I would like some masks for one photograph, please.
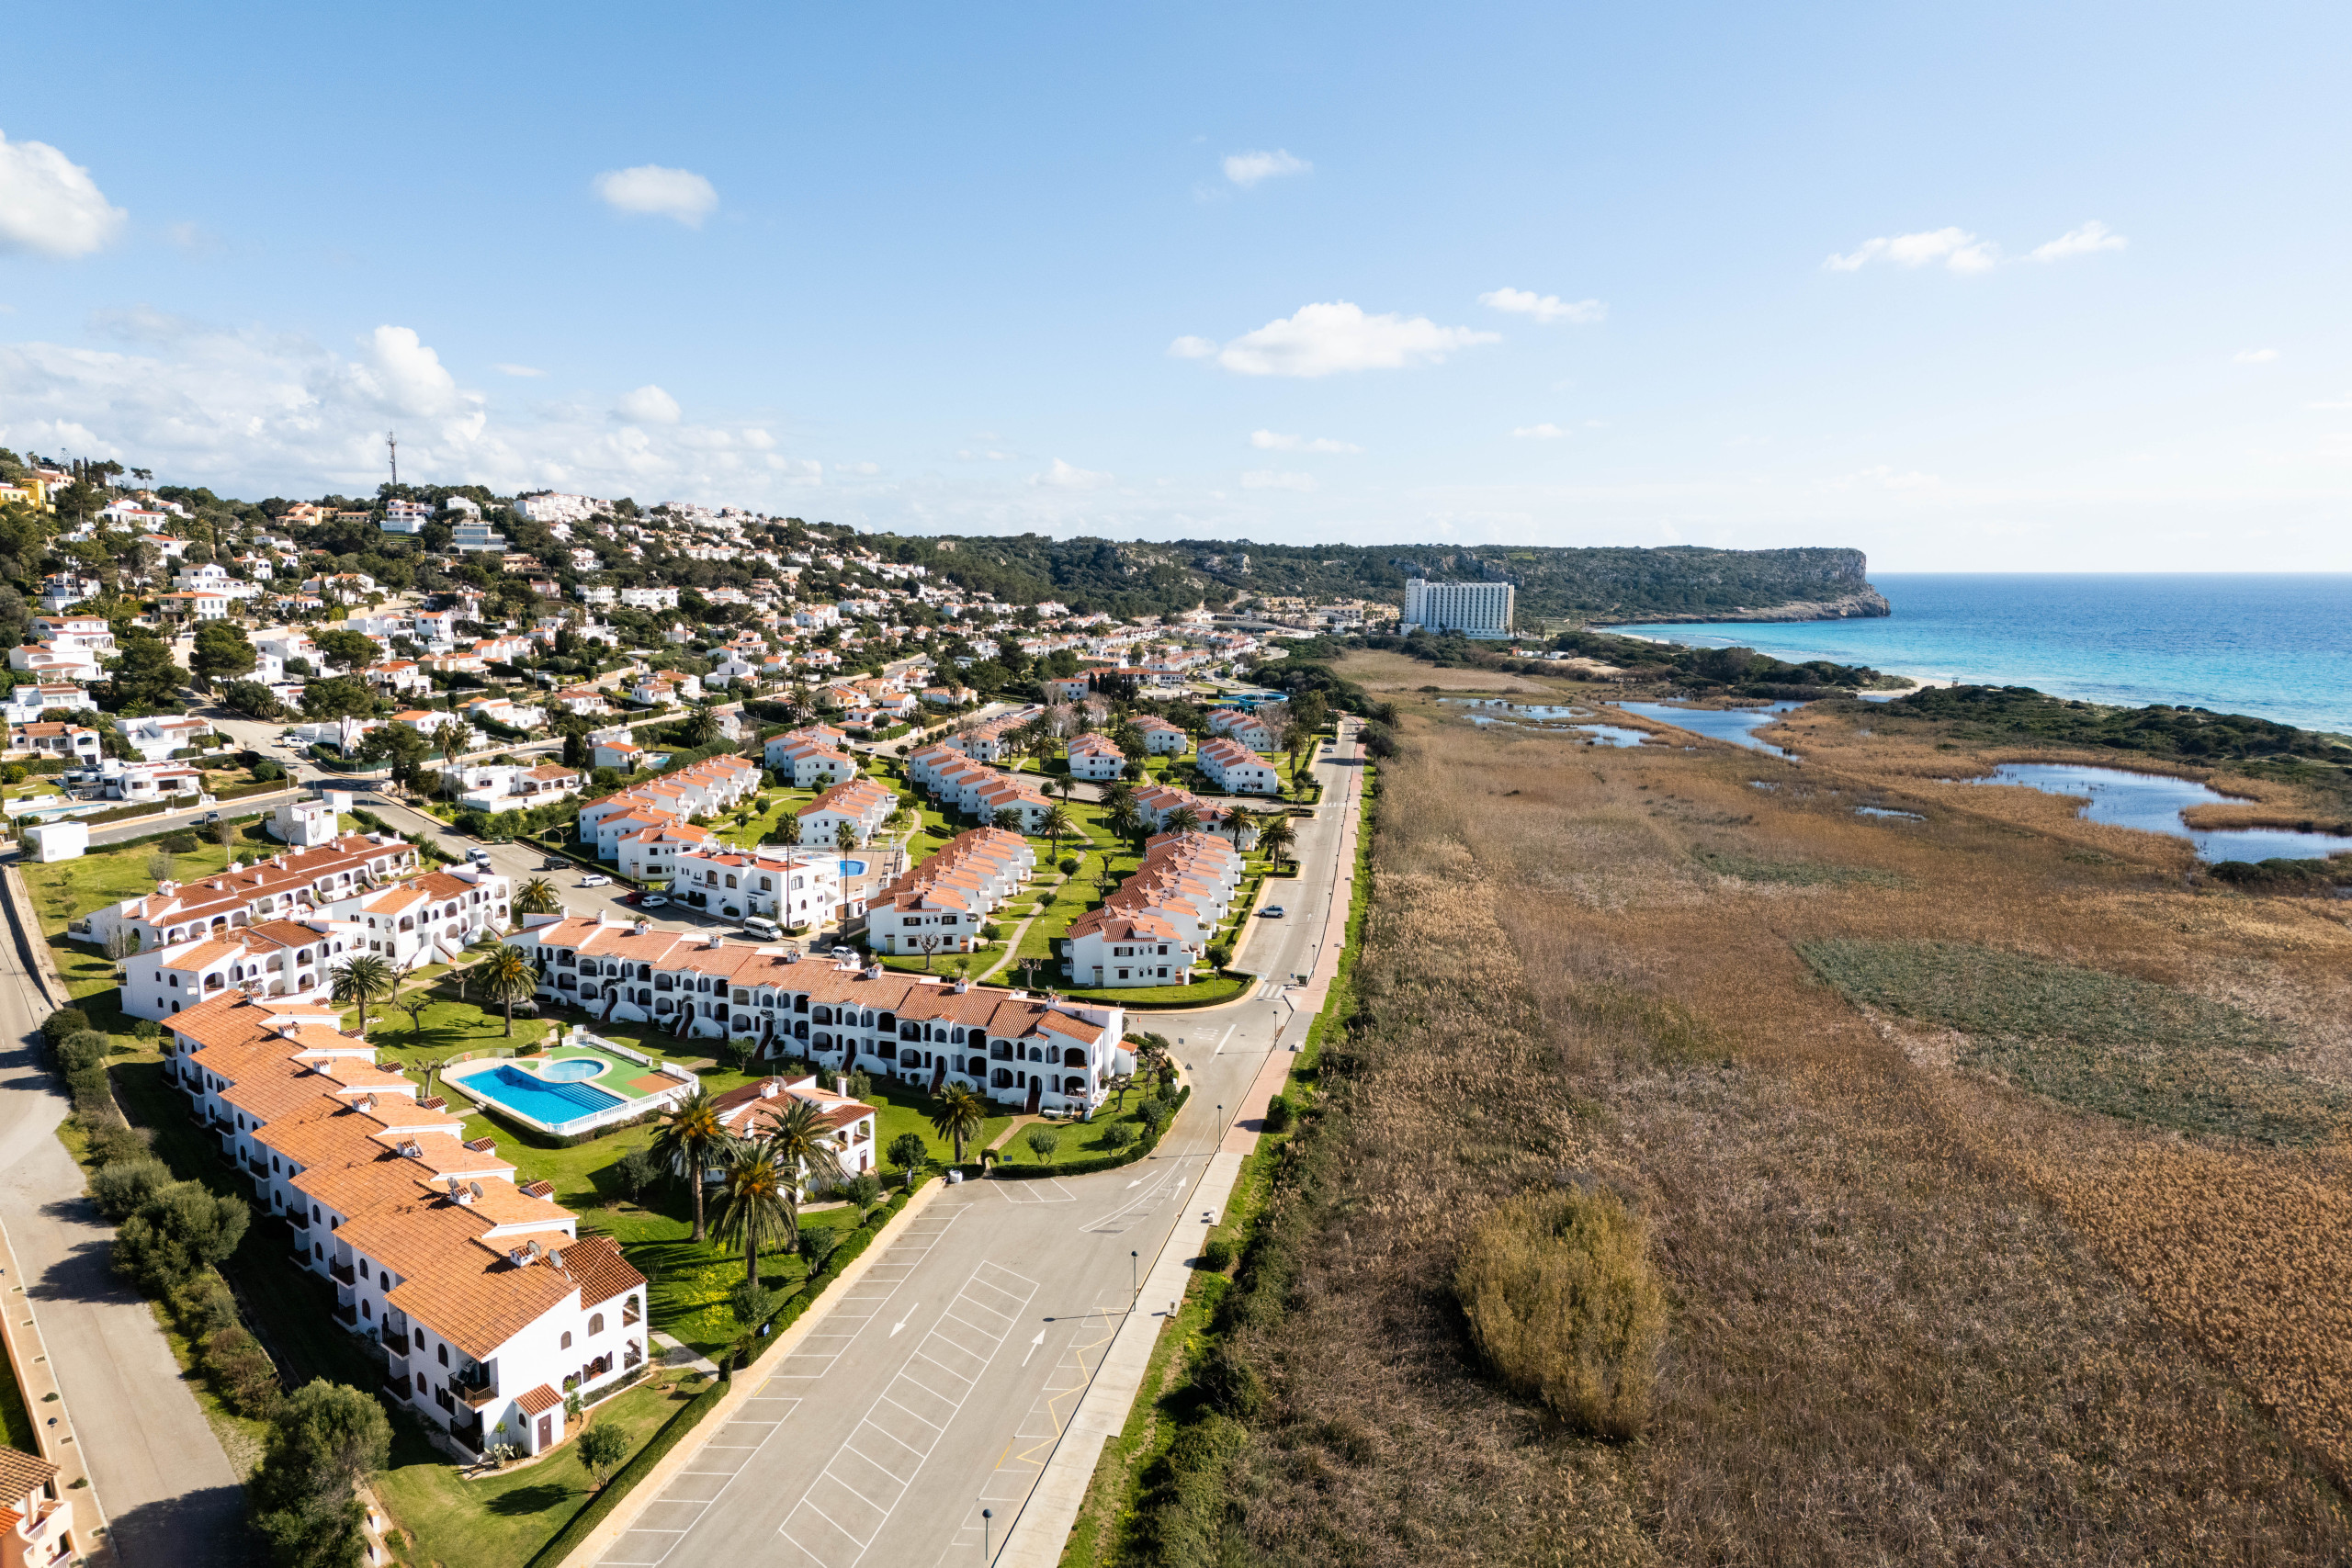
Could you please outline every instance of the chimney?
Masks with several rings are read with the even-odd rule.
[[[958,976],[955,980],[953,988],[955,993],[959,995],[967,993],[970,988],[970,981],[967,976]]]

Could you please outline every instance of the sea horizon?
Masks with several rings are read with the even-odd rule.
[[[2308,729],[2352,735],[2352,572],[1872,572],[1870,581],[1891,604],[1890,616],[1825,621],[1636,623],[1608,629],[1694,646],[1747,646],[1792,662],[1823,658],[1920,680],[2032,687],[2055,695],[2125,707],[2164,704],[2255,716]]]

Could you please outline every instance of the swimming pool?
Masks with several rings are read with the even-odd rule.
[[[546,1063],[539,1070],[537,1076],[544,1082],[571,1083],[583,1082],[601,1076],[605,1069],[603,1064],[591,1057],[574,1057]]]
[[[546,1077],[502,1063],[487,1070],[445,1079],[458,1086],[476,1098],[510,1111],[536,1124],[560,1134],[568,1123],[601,1113],[626,1102],[624,1098],[584,1083],[555,1078],[554,1069],[572,1066],[569,1061],[548,1064]],[[598,1065],[589,1061],[583,1065],[593,1069]]]
[[[841,874],[846,877],[855,877],[865,874],[868,865],[865,861],[856,859],[843,859],[839,863]]]

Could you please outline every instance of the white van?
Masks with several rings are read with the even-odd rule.
[[[776,940],[781,934],[780,929],[774,920],[762,916],[750,916],[741,920],[742,930],[755,938],[765,941]]]

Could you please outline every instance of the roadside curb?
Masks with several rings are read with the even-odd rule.
[[[70,1002],[70,992],[54,966],[54,958],[43,936],[30,894],[20,872],[20,861],[13,860],[0,869],[0,884],[5,886],[11,922],[20,953],[28,960],[31,974],[53,1011]]]
[[[944,1179],[927,1183],[876,1235],[857,1258],[833,1279],[819,1300],[748,1366],[737,1368],[729,1392],[698,1425],[715,1431],[734,1416],[773,1374],[771,1365],[777,1365],[830,1314],[831,1308],[897,1240],[906,1225],[923,1213],[947,1184]],[[628,1529],[707,1441],[690,1438],[675,1445],[631,1490],[641,1501],[617,1507],[554,1568],[590,1568]]]
[[[58,1383],[38,1321],[38,1313],[4,1223],[0,1221],[0,1338],[13,1368],[22,1400],[32,1417],[40,1457],[61,1467],[56,1480],[61,1496],[72,1501],[76,1483],[96,1521],[87,1533],[104,1543],[98,1551],[83,1554],[91,1562],[115,1562],[109,1522],[82,1455],[70,1408]],[[50,1399],[56,1400],[57,1416],[45,1419],[40,1412]],[[18,1316],[17,1298],[21,1295],[23,1317]]]

